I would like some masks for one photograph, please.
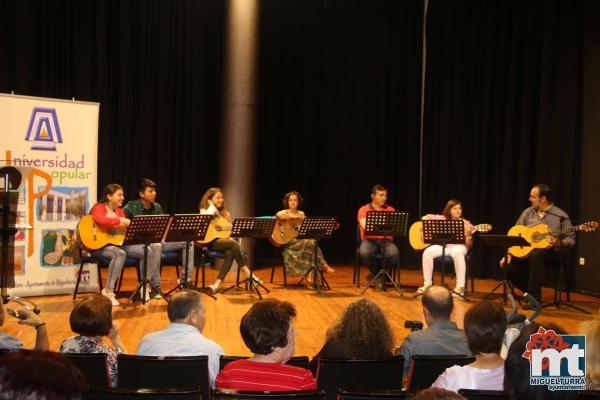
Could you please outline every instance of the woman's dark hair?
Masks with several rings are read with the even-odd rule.
[[[151,188],[156,189],[157,187],[156,183],[153,181],[147,178],[143,178],[140,182],[138,186],[138,193],[142,193],[145,192],[146,188]]]
[[[451,219],[451,215],[450,211],[453,207],[457,205],[461,205],[461,204],[460,200],[454,199],[450,199],[447,203],[442,212],[442,215],[444,215],[448,221],[449,220]]]
[[[331,330],[331,337],[341,340],[350,358],[355,359],[368,359],[388,357],[392,355],[392,349],[394,345],[394,336],[390,325],[381,308],[371,301],[366,299],[361,299],[347,306],[340,316],[336,324]]]
[[[464,327],[469,347],[473,354],[492,353],[499,353],[502,345],[502,341],[507,325],[506,314],[503,308],[497,303],[486,301],[481,301],[469,309],[465,315],[464,320]]]
[[[79,400],[87,399],[87,384],[85,375],[60,353],[45,351],[38,351],[23,350],[7,354],[0,357],[0,400],[13,400],[17,399],[32,400]]]
[[[288,343],[287,336],[291,321],[296,315],[295,307],[290,303],[285,301],[271,300],[265,300],[261,302],[254,304],[246,314],[242,318],[240,326],[241,335],[245,344],[253,353],[265,355],[272,353],[275,347],[284,348]]]
[[[290,191],[284,195],[283,199],[282,200],[284,209],[285,208],[289,208],[289,199],[292,195],[296,195],[298,201],[298,205],[297,208],[300,209],[303,203],[303,198],[299,192],[297,191]]]
[[[70,315],[69,321],[72,331],[84,336],[107,336],[112,326],[112,305],[109,299],[99,294],[94,294],[82,300],[76,304]]]
[[[116,183],[112,183],[107,185],[103,188],[102,195],[100,202],[104,203],[108,202],[108,197],[109,195],[113,195],[116,191],[120,190],[124,190],[122,186]]]

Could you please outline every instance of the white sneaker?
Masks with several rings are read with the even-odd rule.
[[[208,287],[214,295],[217,292],[220,286],[221,285],[217,284],[213,283],[214,284],[208,285]]]
[[[454,288],[452,292],[452,296],[455,298],[458,298],[465,295],[465,287],[458,287],[458,286]]]
[[[149,285],[147,285],[143,302],[148,302],[152,297],[150,293],[151,293],[151,286]],[[142,290],[140,292],[140,299],[144,294],[144,292],[143,287]]]
[[[109,293],[104,289],[102,289],[101,294],[106,297],[111,301],[112,306],[119,306],[120,304],[117,300],[115,296],[114,292]]]
[[[420,295],[424,293],[428,288],[432,286],[431,284],[425,284],[417,289],[416,293]]]
[[[252,274],[252,277],[255,282],[261,285],[264,283],[263,280],[256,276],[257,275]]]

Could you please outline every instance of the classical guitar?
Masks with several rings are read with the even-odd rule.
[[[212,219],[208,227],[204,240],[200,241],[196,241],[197,244],[202,246],[207,244],[211,242],[216,239],[225,239],[231,237],[231,232],[232,226],[231,222],[224,217],[220,216]]]
[[[514,225],[508,232],[508,236],[521,236],[528,241],[532,245],[529,247],[522,247],[514,246],[509,248],[509,253],[513,256],[519,258],[527,258],[534,249],[546,249],[552,247],[549,241],[549,237],[555,237],[577,231],[594,231],[598,229],[599,223],[596,221],[591,221],[575,226],[551,231],[547,225],[543,224],[539,224],[532,227],[528,227],[521,225]]]
[[[119,225],[113,228],[105,229],[96,224],[91,215],[87,215],[82,217],[77,226],[77,232],[79,240],[84,247],[89,250],[97,250],[105,246],[110,245],[121,246],[125,238],[126,228],[124,225]]]
[[[409,240],[410,244],[415,250],[419,251],[424,249],[431,245],[431,244],[424,242],[423,233],[423,225],[422,221],[417,221],[410,226],[409,233]],[[488,224],[479,224],[471,227],[471,233],[477,232],[488,232],[492,230],[492,225]]]
[[[272,234],[269,239],[273,245],[278,246],[284,245],[288,243],[292,240],[297,237],[302,222],[302,218],[297,218],[281,219],[277,218]]]

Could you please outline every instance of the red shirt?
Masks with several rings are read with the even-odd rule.
[[[117,208],[116,211],[117,216],[108,216],[108,211],[105,203],[96,203],[90,211],[95,223],[99,226],[103,228],[110,228],[121,224],[120,217],[126,218],[125,212],[121,208]]]
[[[390,212],[397,211],[393,207],[389,205],[385,205],[383,209],[377,210],[373,207],[371,203],[370,203],[363,206],[359,209],[357,219],[359,223],[362,218],[366,218],[368,211],[379,211]],[[360,232],[361,240],[368,239],[384,239],[384,236],[365,236],[364,232],[364,228],[360,225]]]
[[[306,390],[316,390],[317,388],[315,379],[310,371],[299,367],[277,363],[272,363],[258,362],[245,359],[241,359],[228,363],[216,377],[215,385],[217,389],[231,389],[251,391],[283,391]]]

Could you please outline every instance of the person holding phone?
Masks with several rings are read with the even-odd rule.
[[[18,310],[14,310],[6,307],[4,305],[0,305],[0,326],[4,325],[5,318],[7,314],[11,315],[19,320],[18,324],[32,326],[36,332],[36,340],[34,350],[41,350],[45,351],[49,349],[47,333],[44,321],[36,314],[28,309],[22,308]],[[0,349],[12,351],[20,350],[24,348],[22,341],[17,338],[0,331]]]

